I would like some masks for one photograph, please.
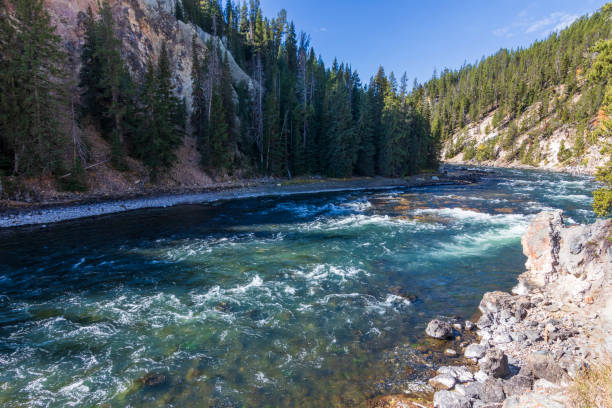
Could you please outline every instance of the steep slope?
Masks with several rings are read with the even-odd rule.
[[[196,34],[196,43],[204,55],[208,51],[206,45],[211,36],[196,27],[177,20],[174,15],[175,0],[109,0],[116,24],[117,36],[121,41],[122,56],[135,79],[139,80],[144,74],[148,59],[156,60],[163,43],[167,44],[173,75],[176,96],[184,99],[190,112],[192,97],[191,73],[192,65],[192,36]],[[89,191],[94,194],[125,193],[144,191],[152,187],[147,169],[138,161],[131,158],[127,159],[129,171],[120,172],[111,167],[109,160],[111,147],[93,127],[80,128],[70,117],[68,106],[64,128],[75,137],[81,138],[88,151],[87,176]],[[96,14],[98,6],[98,0],[46,0],[45,5],[69,58],[66,70],[71,81],[77,84],[80,67],[80,57],[84,41],[86,13],[90,6]],[[200,158],[195,139],[187,135],[177,153],[178,162],[155,183],[154,187],[163,188],[204,186],[211,183],[211,178],[199,166]],[[30,199],[44,199],[64,194],[57,192],[57,182],[50,176],[28,180],[15,188],[24,190],[15,198]],[[251,89],[256,85],[247,74],[238,66],[233,57],[218,38],[213,38],[222,53],[227,52],[233,84],[246,83]],[[72,86],[72,100],[78,104],[79,97],[77,87]]]
[[[559,119],[560,113],[553,110],[540,119],[538,112],[541,108],[543,102],[537,102],[529,107],[513,121],[505,120],[494,128],[494,118],[500,109],[491,110],[487,115],[455,132],[443,143],[442,156],[446,162],[464,164],[479,164],[500,167],[536,167],[556,171],[568,171],[578,173],[592,174],[608,160],[608,155],[604,154],[601,148],[611,137],[589,140],[588,136],[597,126],[597,116],[590,117],[587,126],[574,122],[565,123]],[[581,103],[582,94],[568,96],[563,93],[563,87],[559,87],[560,94],[554,93],[548,106],[552,106],[557,98],[568,99],[567,106],[574,108]]]
[[[556,170],[566,170],[591,173],[608,159],[600,150],[611,138],[610,132],[595,132],[601,125],[603,112],[600,108],[607,80],[589,80],[588,72],[596,55],[593,50],[597,42],[611,38],[612,30],[612,5],[608,4],[592,15],[583,17],[561,32],[557,32],[525,49],[503,50],[472,65],[467,65],[456,71],[444,70],[441,75],[424,84],[425,96],[430,102],[432,111],[432,126],[439,130],[442,142],[442,155],[446,161],[464,163],[480,163],[501,166],[534,166]]]

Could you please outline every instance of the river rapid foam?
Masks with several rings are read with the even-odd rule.
[[[412,385],[386,381],[393,376],[395,347],[419,343],[426,323],[437,316],[471,316],[485,291],[511,288],[524,263],[519,240],[531,218],[542,209],[563,208],[575,223],[594,219],[590,208],[592,179],[533,171],[495,170],[480,184],[469,186],[446,186],[318,194],[295,197],[269,197],[141,211],[95,219],[70,222],[45,228],[31,227],[0,233],[0,405],[8,407],[125,406],[140,407],[161,405],[237,407],[278,406],[365,406],[368,399],[382,392],[401,392]],[[425,382],[426,355],[407,362],[417,368],[409,380],[413,385]]]

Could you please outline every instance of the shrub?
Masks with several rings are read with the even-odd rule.
[[[597,408],[612,407],[612,362],[609,358],[607,361],[591,367],[581,372],[570,386],[569,390],[571,406],[575,408]]]

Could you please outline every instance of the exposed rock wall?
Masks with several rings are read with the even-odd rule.
[[[534,144],[534,154],[539,156],[538,168],[555,171],[565,171],[582,174],[594,174],[597,168],[605,164],[609,157],[601,152],[602,143],[587,146],[582,154],[565,162],[558,160],[562,144],[567,149],[571,149],[578,134],[578,130],[575,125],[567,124],[555,129],[550,136],[544,136],[546,127],[549,126],[550,119],[533,120],[539,107],[539,102],[530,107],[521,115],[519,122],[529,123],[534,122],[534,124],[521,132],[514,142],[511,150],[518,151],[524,142]],[[467,158],[465,152],[466,146],[473,145],[475,149],[486,146],[487,142],[498,139],[494,151],[495,158],[479,162],[479,164],[497,167],[531,167],[524,164],[516,157],[508,159],[510,151],[503,147],[501,142],[507,130],[501,127],[493,128],[492,121],[495,111],[493,111],[484,117],[455,132],[450,138],[443,143],[441,154],[447,163],[464,164],[475,164],[477,160]],[[462,147],[464,151],[457,153],[451,153],[458,145]],[[573,104],[577,101],[578,97],[574,97]]]
[[[209,52],[205,43],[212,37],[195,26],[177,21],[174,15],[176,0],[109,0],[116,25],[116,33],[122,44],[122,55],[136,81],[142,79],[148,59],[157,60],[163,43],[167,45],[173,76],[172,80],[178,97],[185,99],[189,113],[192,105],[191,71],[192,67],[192,39],[194,35],[202,56]],[[92,127],[78,128],[70,118],[70,107],[66,106],[62,124],[67,135],[75,129],[85,141],[89,154],[85,166],[96,165],[87,170],[88,193],[101,196],[123,194],[146,193],[153,189],[197,188],[210,186],[213,182],[208,174],[200,168],[200,157],[196,140],[188,135],[177,151],[177,162],[154,182],[150,179],[147,169],[138,161],[131,158],[126,159],[130,171],[120,173],[110,165],[111,145]],[[74,102],[79,100],[77,87],[81,53],[84,41],[84,23],[89,6],[97,14],[98,0],[43,0],[68,56],[67,70]],[[71,193],[58,191],[57,181],[50,178],[40,179],[27,179],[28,192],[22,195],[36,197],[36,200],[45,201],[76,197]],[[237,64],[229,51],[228,58],[234,87],[244,81],[251,90],[258,86]],[[227,50],[221,38],[213,38],[224,54]],[[72,147],[66,147],[66,157],[72,157]],[[224,175],[219,173],[217,180],[223,179]]]
[[[173,13],[176,0],[109,0],[117,26],[117,34],[122,42],[122,53],[136,79],[141,78],[145,71],[147,62],[150,58],[155,61],[160,52],[163,43],[166,42],[174,75],[173,79],[177,95],[186,99],[189,109],[191,104],[192,37],[196,33],[197,43],[203,52],[207,52],[206,43],[211,36],[195,26],[176,20]],[[71,58],[74,78],[77,77],[80,66],[80,56],[84,39],[84,21],[88,7],[96,12],[98,0],[46,0],[45,4]],[[238,66],[230,52],[227,53],[234,85],[244,81],[251,87],[255,85],[249,76]],[[223,53],[227,51],[222,41],[215,37],[216,43]]]

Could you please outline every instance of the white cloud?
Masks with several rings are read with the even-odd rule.
[[[545,33],[549,31],[556,31],[565,28],[575,21],[579,16],[571,14],[564,12],[553,12],[548,16],[539,20],[530,23],[525,32],[530,33],[538,31]]]
[[[496,29],[495,29],[492,34],[498,37],[504,37],[509,38],[513,36],[512,32],[510,31],[510,27],[504,27]]]
[[[544,36],[553,31],[559,31],[571,25],[579,16],[575,14],[559,11],[554,12],[547,16],[540,19],[536,19],[530,18],[527,9],[521,11],[510,25],[493,30],[493,36],[509,38],[519,34],[530,34],[536,32],[540,35]]]

